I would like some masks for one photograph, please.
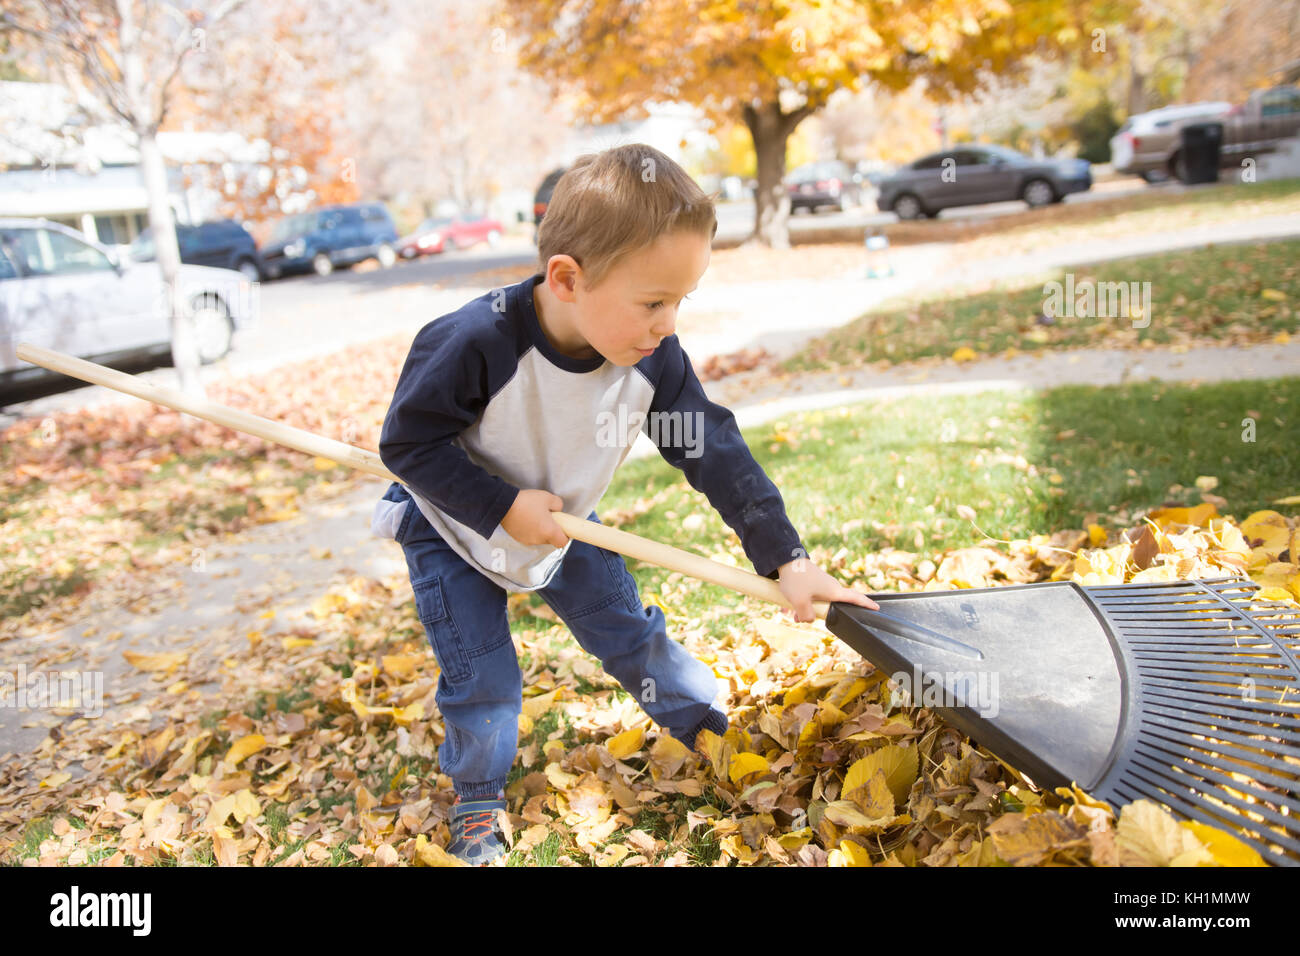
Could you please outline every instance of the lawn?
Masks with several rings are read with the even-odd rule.
[[[981,355],[1041,349],[1183,345],[1217,342],[1243,344],[1285,339],[1300,331],[1300,244],[1300,240],[1217,247],[1120,260],[1073,270],[1070,279],[1060,270],[986,292],[955,297],[918,297],[873,311],[817,339],[782,364],[787,372],[858,367],[880,361],[894,363],[934,356],[949,356],[962,347]]]

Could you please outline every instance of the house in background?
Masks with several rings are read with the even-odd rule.
[[[148,224],[148,200],[133,133],[122,122],[99,116],[94,103],[78,102],[70,90],[56,84],[0,81],[0,216],[43,218],[64,224],[107,246],[128,246]],[[177,223],[196,224],[214,217],[221,196],[211,187],[184,185],[189,171],[197,182],[211,181],[210,170],[224,163],[258,162],[258,149],[234,133],[160,132],[157,139],[166,161],[170,205]]]

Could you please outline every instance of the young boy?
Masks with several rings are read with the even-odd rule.
[[[642,428],[737,533],[756,572],[777,580],[800,622],[813,620],[812,600],[843,601],[875,609],[870,597],[844,587],[807,559],[777,489],[753,459],[730,411],[708,400],[674,332],[679,305],[705,272],[717,223],[712,202],[677,164],[652,147],[634,144],[579,159],[555,187],[538,239],[541,274],[483,296],[423,327],[413,341],[382,428],[379,452],[384,464],[398,477],[375,509],[374,533],[394,537],[404,548],[418,612],[441,670],[435,699],[446,724],[439,765],[455,784],[450,853],[473,864],[491,862],[506,851],[495,821],[516,751],[523,685],[506,614],[506,592],[536,591],[652,719],[691,749],[701,728],[725,733],[727,716],[713,704],[718,687],[714,672],[668,637],[660,609],[643,607],[622,556],[566,537],[550,513],[561,510],[599,521],[594,509]]]

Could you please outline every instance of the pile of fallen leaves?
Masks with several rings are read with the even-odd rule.
[[[664,608],[673,633],[725,683],[730,729],[722,736],[703,731],[693,753],[657,728],[547,612],[519,594],[509,602],[525,677],[519,753],[502,821],[516,860],[575,865],[1260,865],[1260,856],[1229,832],[1175,819],[1149,800],[1113,808],[1072,787],[1045,792],[922,707],[904,706],[896,687],[819,625],[794,625],[744,602],[749,615],[720,638],[671,610],[693,581],[671,576],[648,600]],[[106,719],[78,718],[54,729],[38,751],[0,764],[0,858],[25,864],[134,863],[457,865],[446,853],[451,783],[435,766],[443,729],[434,698],[438,672],[415,614],[408,581],[401,574],[382,580],[353,576],[321,595],[302,624],[278,623],[273,607],[212,675],[193,665],[185,652],[127,656],[153,688],[107,703]],[[812,554],[855,586],[883,576],[901,590],[994,586],[1051,578],[1093,583],[1246,573],[1268,584],[1266,595],[1295,604],[1300,526],[1275,511],[1257,512],[1238,524],[1206,501],[1194,507],[1157,509],[1143,525],[1110,541],[1098,527],[948,553],[937,566],[894,548],[864,556]],[[32,821],[46,820],[47,836],[30,838]]]
[[[5,619],[0,637],[53,624],[66,605],[81,604],[90,592],[111,580],[114,588],[130,587],[130,576],[191,562],[192,550],[223,534],[297,514],[299,497],[309,486],[326,495],[340,494],[366,478],[350,469],[149,402],[125,398],[118,403],[21,420],[0,433],[0,609]],[[345,362],[335,355],[280,367],[272,372],[217,382],[207,388],[209,400],[360,447],[377,448],[380,427],[409,346],[409,337],[397,336],[348,349]]]

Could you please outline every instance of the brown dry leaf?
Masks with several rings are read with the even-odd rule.
[[[998,856],[1013,866],[1039,865],[1059,853],[1073,851],[1089,847],[1087,835],[1083,829],[1059,813],[1043,812],[1029,815],[1009,813],[998,818],[987,828]]]

